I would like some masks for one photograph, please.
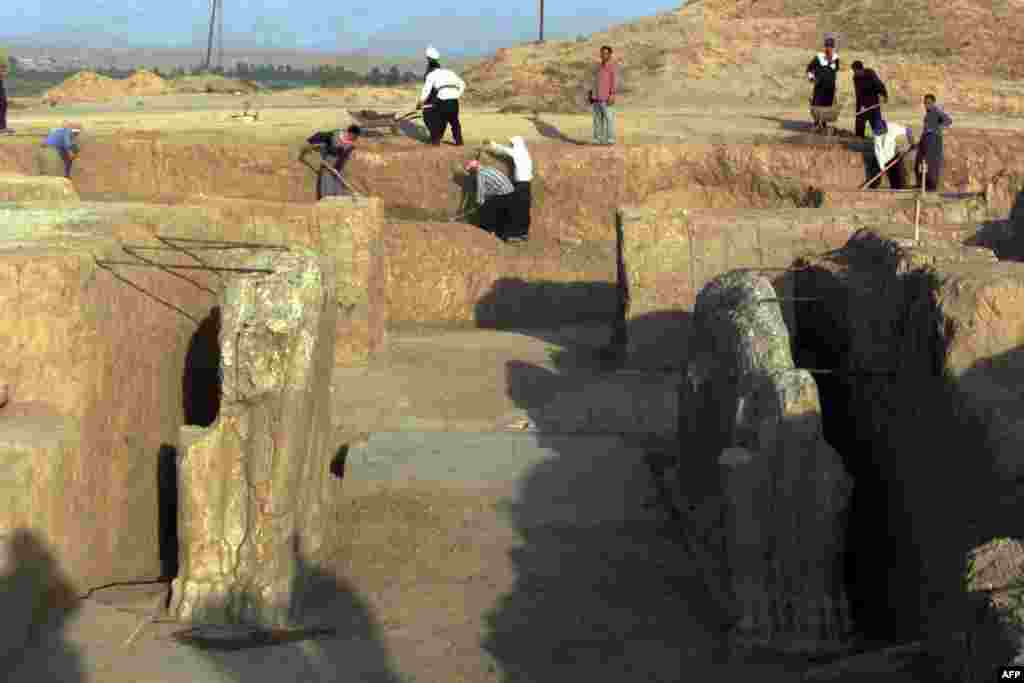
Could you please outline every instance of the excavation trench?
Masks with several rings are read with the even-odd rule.
[[[905,269],[892,245],[872,235],[857,235],[839,257],[800,265],[807,268],[788,275],[796,294],[793,347],[796,366],[831,371],[815,374],[821,403],[824,437],[839,453],[855,484],[847,512],[844,571],[853,624],[859,637],[874,643],[926,642],[934,665],[959,672],[974,655],[956,639],[978,627],[964,581],[968,551],[1007,531],[998,493],[1008,488],[998,475],[990,427],[971,406],[978,397],[946,368],[953,331],[939,307],[940,275],[933,269]]]

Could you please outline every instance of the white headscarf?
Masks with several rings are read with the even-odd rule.
[[[425,52],[425,56],[429,59],[438,60],[440,57],[439,52],[432,46],[428,46]]]

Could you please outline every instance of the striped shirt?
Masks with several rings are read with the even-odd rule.
[[[482,206],[488,197],[508,195],[514,193],[514,188],[507,176],[496,169],[489,167],[481,166],[477,172],[476,189],[476,199],[478,204]]]

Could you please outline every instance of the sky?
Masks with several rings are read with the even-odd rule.
[[[484,6],[472,0],[442,0],[444,7],[413,0],[393,0],[387,3],[356,0],[343,5],[309,0],[224,0],[224,48],[245,47],[303,48],[344,52],[369,49],[372,54],[395,56],[421,54],[426,44],[432,44],[443,53],[461,56],[481,54],[537,36],[537,1],[532,0],[517,11],[506,3]],[[16,44],[27,40],[80,47],[189,47],[206,43],[211,0],[177,0],[172,2],[148,0],[46,0],[15,0],[0,3],[0,39]],[[614,8],[596,6],[600,0],[547,0],[545,7],[545,38],[570,38],[599,31],[611,25],[678,7],[681,0],[642,0],[615,4]]]

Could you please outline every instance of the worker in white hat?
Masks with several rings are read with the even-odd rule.
[[[510,139],[511,147],[506,147],[491,141],[485,141],[485,149],[492,154],[512,159],[513,171],[512,177],[514,192],[511,204],[511,224],[506,227],[505,237],[507,241],[521,241],[527,239],[530,225],[530,214],[532,199],[531,185],[533,174],[533,162],[522,136],[515,136]]]
[[[453,137],[457,146],[463,146],[461,125],[459,118],[459,99],[464,92],[466,86],[463,80],[452,71],[441,67],[437,50],[431,46],[426,49],[427,63],[427,70],[422,91],[416,105],[417,110],[424,109],[424,121],[430,133],[432,145],[439,145],[449,124],[451,125]]]

